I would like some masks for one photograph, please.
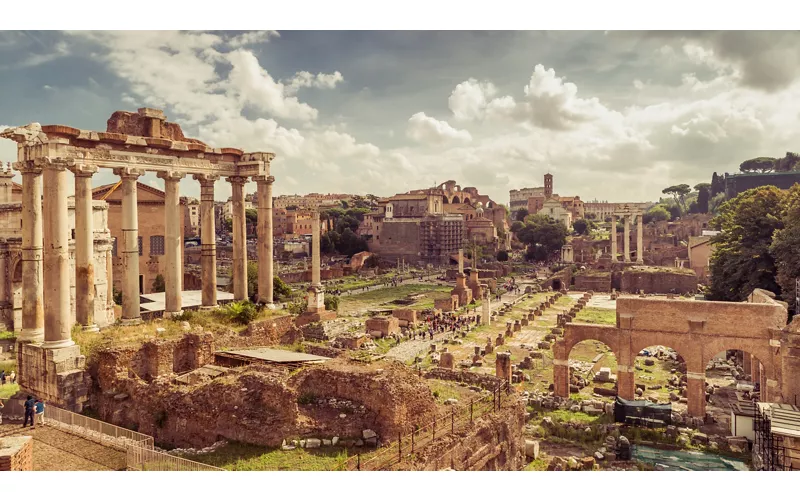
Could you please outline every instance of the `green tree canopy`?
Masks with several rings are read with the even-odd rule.
[[[512,233],[516,233],[520,230],[525,227],[525,223],[518,220],[513,222],[510,228]]]
[[[665,221],[670,219],[671,215],[667,208],[662,205],[656,205],[646,212],[643,216],[643,223],[647,224],[652,221]]]
[[[677,185],[670,186],[662,190],[663,195],[664,194],[672,195],[677,205],[682,209],[682,213],[685,213],[687,210],[685,199],[686,195],[690,193],[692,188],[687,184],[681,184]]]
[[[695,190],[699,192],[704,188],[708,190],[710,190],[711,186],[711,183],[699,183],[694,186],[694,190]]]
[[[709,213],[709,206],[711,185],[708,183],[702,183],[695,186],[698,190],[697,205],[698,209],[698,213]]]
[[[776,263],[776,281],[781,290],[781,298],[790,304],[790,308],[794,308],[795,296],[796,278],[800,276],[800,184],[795,183],[784,197],[782,216],[783,228],[775,230],[770,248],[770,252]],[[800,311],[794,310],[795,315]]]
[[[524,221],[527,216],[529,215],[529,211],[524,208],[520,208],[522,209],[517,210],[515,218],[518,221]]]
[[[538,214],[528,217],[524,227],[517,234],[517,238],[522,242],[529,246],[529,252],[531,252],[531,246],[541,246],[546,255],[559,251],[566,242],[568,231],[563,223],[554,220],[542,214]]]
[[[508,261],[509,257],[508,252],[505,250],[499,250],[496,257],[498,261],[503,262]]]
[[[582,235],[586,234],[590,227],[590,223],[583,219],[578,219],[573,222],[573,229],[577,234]]]
[[[785,196],[784,192],[773,186],[764,186],[748,190],[722,205],[717,216],[711,221],[710,226],[722,232],[712,239],[714,249],[710,261],[711,284],[708,294],[709,300],[744,301],[756,287],[777,293],[781,291],[775,279],[776,271],[775,259],[770,252],[773,234],[778,230],[783,228],[782,211],[782,203]]]
[[[769,172],[775,170],[776,159],[769,157],[759,157],[741,162],[739,169],[743,172]]]

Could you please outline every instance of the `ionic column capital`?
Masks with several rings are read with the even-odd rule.
[[[23,176],[28,175],[33,175],[37,176],[42,174],[42,170],[41,166],[36,165],[33,161],[29,160],[25,161],[20,161],[12,163],[12,168],[20,172]]]
[[[91,177],[100,170],[97,166],[82,164],[84,163],[75,163],[68,169],[77,177]]]
[[[273,184],[275,180],[274,176],[268,175],[270,176],[255,176],[254,179],[256,182],[260,184],[265,183],[269,185]]]
[[[221,177],[217,174],[193,174],[193,179],[201,183],[201,185],[206,184],[212,184],[217,181]]]
[[[179,181],[184,178],[185,178],[186,174],[182,172],[172,171],[160,171],[157,173],[157,177],[166,181]]]
[[[34,158],[34,165],[42,169],[60,171],[64,171],[75,166],[76,164],[74,159],[44,157]]]
[[[228,176],[230,177],[226,177],[226,181],[232,184],[236,184],[243,185],[249,180],[247,176]]]
[[[113,169],[113,173],[123,179],[128,179],[137,180],[140,176],[144,174],[144,170],[139,168],[131,167],[119,167]]]

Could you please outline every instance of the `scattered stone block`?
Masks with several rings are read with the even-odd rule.
[[[534,460],[538,459],[539,455],[539,441],[535,440],[525,440],[525,456],[531,459]]]
[[[320,447],[322,443],[320,439],[314,438],[310,438],[306,440],[305,448],[311,449]]]

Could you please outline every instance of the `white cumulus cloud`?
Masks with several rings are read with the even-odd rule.
[[[468,143],[473,139],[469,131],[456,129],[446,122],[428,116],[423,112],[419,112],[411,116],[408,121],[407,136],[420,143],[435,144],[443,144],[449,142]]]

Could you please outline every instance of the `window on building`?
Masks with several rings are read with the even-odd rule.
[[[150,255],[165,255],[165,243],[164,236],[160,235],[155,236],[150,236]]]
[[[139,256],[142,256],[143,254],[143,237],[139,235],[137,245],[138,243],[138,252]]]

